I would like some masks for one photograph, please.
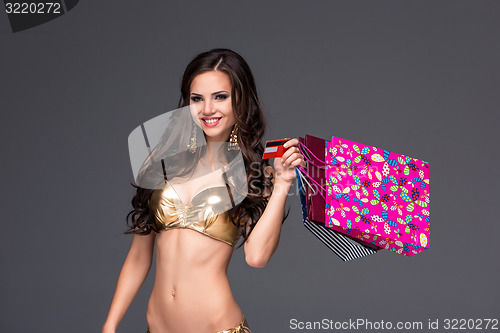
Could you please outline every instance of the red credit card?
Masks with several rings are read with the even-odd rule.
[[[282,139],[280,140],[273,140],[267,141],[262,159],[266,159],[279,157],[283,156],[283,155],[286,150],[283,145],[288,141],[291,139]]]

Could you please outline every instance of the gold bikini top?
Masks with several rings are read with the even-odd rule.
[[[188,205],[184,205],[177,193],[167,180],[165,183],[165,188],[160,190],[153,191],[149,202],[150,209],[155,218],[156,225],[162,230],[166,230],[180,228],[185,228],[197,231],[203,234],[232,246],[238,242],[240,235],[238,227],[231,223],[229,215],[229,211],[232,207],[228,189],[227,187],[222,185],[206,188],[196,194]]]

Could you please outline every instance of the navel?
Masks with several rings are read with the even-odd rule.
[[[174,299],[175,296],[175,289],[174,291],[173,289],[171,294]]]

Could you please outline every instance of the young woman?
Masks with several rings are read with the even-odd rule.
[[[205,148],[190,147],[191,153],[201,156],[198,164],[213,165],[213,161],[207,157],[218,143],[229,142],[232,149],[239,151],[243,157],[248,187],[246,197],[231,210],[217,215],[208,222],[195,217],[176,214],[175,207],[189,208],[194,201],[201,213],[210,208],[210,201],[222,195],[222,187],[206,188],[201,191],[178,186],[173,190],[169,184],[162,190],[147,189],[136,186],[137,192],[132,201],[134,210],[129,213],[132,223],[130,231],[134,235],[131,246],[119,276],[114,296],[102,332],[107,333],[114,332],[144,281],[152,264],[153,249],[156,243],[156,270],[155,283],[147,308],[148,331],[152,333],[181,333],[250,332],[249,326],[231,291],[227,276],[227,268],[236,244],[242,236],[246,262],[253,267],[265,267],[278,246],[282,223],[286,218],[284,211],[287,196],[296,175],[294,167],[300,165],[305,166],[304,158],[299,152],[297,139],[288,140],[285,145],[286,150],[283,156],[274,160],[274,168],[269,166],[267,160],[262,160],[263,150],[262,140],[266,124],[251,71],[248,65],[240,55],[228,49],[215,49],[200,54],[189,63],[182,79],[180,107],[189,106],[201,128],[207,144]]]

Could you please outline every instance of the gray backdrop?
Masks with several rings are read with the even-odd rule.
[[[499,125],[500,1],[307,1],[260,2],[82,1],[71,12],[49,23],[13,35],[5,15],[0,14],[1,55],[2,193],[0,332],[99,332],[110,304],[118,275],[132,237],[122,234],[134,191],[126,137],[137,125],[177,106],[181,73],[194,54],[216,47],[231,48],[243,55],[252,68],[270,124],[266,139],[312,135],[327,138],[334,135],[429,161],[432,198],[431,249],[410,258],[385,251],[350,263],[343,263],[302,226],[298,195],[289,196],[287,206],[292,209],[283,229],[279,249],[266,267],[259,270],[245,265],[243,249],[235,250],[228,272],[234,294],[254,332],[292,332],[289,322],[293,317],[300,321],[365,319],[373,321],[423,321],[439,319],[441,329],[445,318],[499,318],[498,202],[499,198]],[[121,323],[118,332],[145,332],[146,306],[154,280],[154,269]]]

